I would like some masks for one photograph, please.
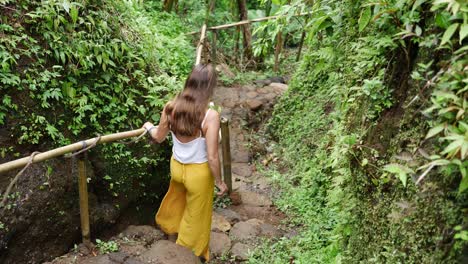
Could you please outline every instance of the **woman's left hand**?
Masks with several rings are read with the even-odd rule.
[[[219,196],[223,196],[223,195],[228,193],[228,188],[224,181],[216,181],[215,186],[216,184],[216,186],[220,191],[216,193]]]

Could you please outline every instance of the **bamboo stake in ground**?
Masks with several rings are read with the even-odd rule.
[[[226,184],[230,194],[232,191],[232,184],[231,163],[230,143],[229,128],[229,121],[227,118],[223,117],[221,119],[221,129],[222,145],[222,149],[223,171],[224,181]]]
[[[277,38],[277,40],[274,57],[275,58],[274,65],[274,72],[278,72],[279,64],[279,57],[282,49],[283,43],[282,36],[282,32],[281,29],[278,33]]]
[[[82,236],[83,243],[87,246],[91,246],[90,235],[89,211],[88,202],[87,179],[86,166],[85,160],[83,156],[86,155],[80,155],[78,159],[78,176],[80,211],[81,226]]]
[[[96,142],[99,137],[86,140],[65,146],[42,153],[35,155],[33,159],[32,158],[32,163],[36,163],[39,162],[66,154],[71,152],[80,150]],[[123,132],[102,136],[98,144],[111,142],[129,138],[138,136],[147,131],[143,128],[134,130]],[[30,158],[26,157],[20,159],[1,164],[0,165],[0,173],[19,168],[24,167],[28,162]]]
[[[196,54],[196,60],[195,65],[196,65],[200,64],[201,60],[201,56],[203,48],[203,43],[205,38],[206,30],[207,27],[205,23],[202,27],[201,32],[200,40],[197,47]]]

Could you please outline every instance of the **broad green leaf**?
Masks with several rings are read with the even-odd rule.
[[[439,27],[445,29],[446,29],[449,27],[450,23],[449,18],[450,20],[450,15],[449,13],[444,11],[445,12],[438,13],[435,18],[435,24]]]
[[[465,23],[461,25],[459,33],[459,43],[461,44],[463,40],[468,34],[468,24],[465,24]]]
[[[453,24],[447,28],[448,29],[444,32],[440,46],[441,46],[448,42],[456,30],[459,24],[460,23],[455,23]]]
[[[463,133],[467,131],[468,131],[468,124],[462,121],[460,121],[459,124],[460,129],[462,129]]]
[[[468,45],[462,47],[453,53],[456,55],[460,54],[468,50]]]
[[[468,189],[468,177],[464,176],[466,177],[463,177],[460,183],[459,188],[459,193],[461,193],[467,189]]]
[[[417,170],[421,170],[427,168],[431,166],[440,166],[447,165],[451,163],[449,160],[443,159],[438,159],[419,167]],[[434,157],[441,158],[437,155],[434,155]]]
[[[411,169],[405,166],[398,164],[392,163],[394,164],[389,164],[384,167],[383,169],[386,171],[397,175],[401,182],[403,183],[404,187],[406,187],[407,183],[407,174],[411,173],[411,174],[415,172]]]
[[[454,0],[435,0],[433,4],[434,5],[446,4],[447,2],[447,4],[451,2],[452,1]]]
[[[462,146],[464,142],[464,140],[457,140],[455,141],[454,141],[447,146],[442,153],[443,154],[448,154],[453,152],[457,152]]]
[[[421,36],[422,35],[422,31],[421,27],[417,26],[416,27],[415,32],[417,36]]]
[[[403,184],[404,187],[406,187],[407,183],[407,174],[405,173],[402,173],[398,174],[398,176],[400,180]]]
[[[440,124],[435,127],[431,128],[428,132],[425,138],[426,139],[430,138],[436,135],[442,131],[445,127],[445,122],[444,124]]]
[[[74,24],[76,23],[78,16],[78,9],[76,7],[72,6],[70,12],[70,16]]]
[[[362,11],[358,21],[359,28],[359,32],[362,32],[368,24],[371,18],[371,14],[372,15],[370,6],[369,6],[362,10]]]
[[[414,4],[413,3],[412,11],[414,11],[420,6],[424,3],[428,1],[426,0],[416,0]]]
[[[465,141],[462,145],[461,150],[461,158],[464,159],[465,159],[466,156],[468,152],[468,142]]]

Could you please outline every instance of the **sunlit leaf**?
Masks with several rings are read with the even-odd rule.
[[[464,142],[464,140],[457,140],[451,143],[443,150],[442,154],[456,153],[462,146]]]
[[[78,9],[76,7],[72,6],[70,12],[70,16],[74,24],[75,22],[76,24],[76,22],[78,18]]]
[[[372,13],[370,5],[364,9],[362,11],[358,21],[359,28],[359,32],[362,32],[368,24],[371,18]]]
[[[467,188],[468,190],[468,177],[466,176],[464,177],[463,177],[460,183],[459,188],[459,193],[461,193],[465,191]]]
[[[428,132],[426,136],[426,139],[430,138],[436,135],[442,131],[445,127],[445,124],[439,124],[438,126],[431,128]]]
[[[457,23],[453,23],[455,24],[450,25],[444,33],[441,42],[441,46],[448,42],[452,36],[455,32],[459,24]]]
[[[413,3],[412,11],[414,11],[420,6],[424,3],[428,1],[429,0],[416,0],[414,4]]]
[[[447,165],[451,163],[449,160],[443,159],[438,159],[419,167],[417,170],[421,170],[427,168],[431,166],[440,166]],[[434,155],[434,158],[440,158],[440,156],[436,155]]]
[[[62,3],[62,6],[67,13],[69,13],[71,5],[69,1],[68,0],[64,0]]]
[[[461,44],[463,40],[468,34],[468,24],[465,24],[465,23],[461,25],[459,33],[459,43]]]
[[[413,174],[414,172],[413,170],[405,166],[398,164],[392,163],[394,164],[389,164],[384,167],[383,170],[397,175],[401,182],[403,183],[404,187],[406,187],[407,183],[407,175],[409,174]]]

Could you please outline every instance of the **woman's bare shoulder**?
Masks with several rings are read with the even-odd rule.
[[[203,129],[203,130],[205,134],[209,127],[216,129],[216,127],[219,127],[220,123],[220,115],[217,111],[211,110],[209,110],[206,117],[205,123]]]

